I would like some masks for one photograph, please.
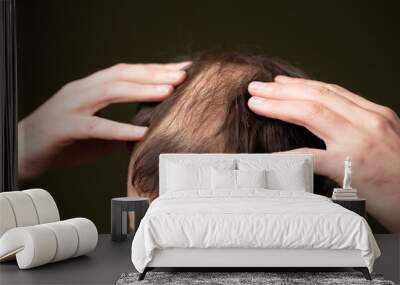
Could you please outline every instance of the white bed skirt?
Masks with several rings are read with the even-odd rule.
[[[320,249],[250,249],[228,248],[215,249],[215,248],[204,249],[194,248],[170,248],[168,249],[155,249],[153,258],[147,265],[147,267],[365,267],[367,266],[361,255],[360,250],[342,250]]]

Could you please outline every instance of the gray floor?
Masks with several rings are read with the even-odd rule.
[[[130,259],[130,251],[131,241],[127,241],[119,243],[115,243],[111,241],[110,235],[100,235],[98,245],[95,251],[87,256],[83,256],[27,270],[19,270],[15,262],[11,262],[0,264],[0,285],[17,284],[115,284],[122,273],[135,270]]]
[[[89,255],[44,266],[28,270],[19,270],[15,262],[9,262],[0,265],[0,285],[13,284],[115,284],[122,273],[135,271],[130,259],[130,240],[120,243],[115,243],[111,242],[110,235],[100,235],[97,249]],[[386,279],[399,283],[400,273],[399,259],[400,259],[400,235],[375,235],[383,254],[381,258],[376,261],[375,270],[378,273],[382,273]]]
[[[400,234],[395,235],[393,234],[376,234],[375,237],[381,251],[381,257],[376,260],[374,268],[375,272],[383,274],[385,278],[393,281],[398,285],[400,282]]]

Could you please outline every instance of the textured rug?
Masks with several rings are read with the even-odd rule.
[[[391,285],[396,285],[392,281],[384,280],[382,276],[378,275],[372,275],[373,281],[366,280],[361,273],[357,272],[148,272],[144,280],[138,281],[138,273],[132,273],[122,274],[116,284],[119,285],[131,285],[138,284],[142,285],[149,284],[155,284],[159,285],[168,284],[175,285],[192,284],[235,285],[260,284],[275,285],[320,284],[336,285],[355,284],[368,284]]]

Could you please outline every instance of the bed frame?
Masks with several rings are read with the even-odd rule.
[[[284,268],[290,271],[290,268],[320,268],[331,269],[341,267],[352,268],[362,272],[367,281],[372,279],[359,250],[295,249],[242,249],[234,248],[218,249],[212,248],[208,249],[178,248],[172,248],[170,249],[156,250],[152,260],[145,269],[139,276],[139,280],[143,280],[147,272],[156,268],[222,268],[230,268],[241,271],[257,268],[261,269]]]
[[[244,271],[255,268],[262,269],[273,269],[284,268],[290,270],[290,268],[324,268],[329,269],[338,268],[352,268],[362,272],[367,281],[372,279],[359,250],[299,249],[268,249],[238,248],[211,248],[207,249],[191,248],[170,248],[168,249],[159,249],[154,252],[153,259],[139,276],[139,280],[143,280],[147,272],[156,268],[227,268],[233,269],[237,271]],[[166,160],[187,159],[191,161],[200,160],[216,161],[221,160],[233,160],[241,158],[251,159],[252,158],[274,160],[279,159],[301,160],[305,161],[308,167],[309,188],[305,190],[309,192],[313,192],[313,159],[311,154],[161,154],[159,159],[160,187],[160,195],[165,192],[166,178]]]

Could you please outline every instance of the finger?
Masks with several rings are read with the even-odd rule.
[[[343,136],[351,132],[349,122],[329,109],[315,102],[296,100],[280,100],[266,99],[259,97],[251,97],[248,102],[249,108],[254,112],[259,115],[284,121],[303,126],[319,137],[327,143],[333,141],[337,138],[343,138]]]
[[[305,84],[310,86],[321,87],[326,88],[351,101],[359,106],[364,109],[381,115],[393,122],[400,122],[398,115],[389,108],[375,103],[368,100],[363,97],[353,93],[350,91],[340,86],[333,84],[326,83],[319,81],[300,78],[294,78],[280,75],[275,78],[275,82],[286,83],[296,83]]]
[[[369,118],[370,113],[357,105],[328,88],[320,86],[315,86],[302,83],[257,82],[252,82],[249,86],[249,92],[255,96],[280,100],[306,100],[316,102],[334,111],[341,116],[349,121],[358,123],[366,121],[362,118]]]
[[[281,152],[279,153],[300,154],[312,154],[314,163],[314,172],[319,175],[327,176],[339,183],[341,173],[339,171],[341,168],[339,163],[345,159],[335,154],[330,152],[326,150],[309,148],[298,148],[300,149],[288,150],[290,151]]]
[[[114,81],[129,81],[144,84],[166,84],[177,85],[181,83],[186,77],[186,72],[182,70],[175,70],[164,68],[154,67],[144,64],[117,64],[117,65],[101,71],[95,73],[86,78],[89,80],[91,84],[98,84],[103,82]]]
[[[173,93],[174,89],[172,85],[147,85],[127,82],[121,81],[123,82],[114,82],[110,83],[106,89],[104,94],[104,98],[110,103],[133,102],[149,102],[160,101],[166,98]]]
[[[137,126],[132,125],[124,123],[121,123],[98,117],[94,116],[89,117],[84,117],[80,118],[79,123],[75,125],[77,129],[73,133],[75,139],[101,139],[105,140],[128,141],[134,141],[142,139],[145,135],[148,129],[147,127]]]
[[[148,64],[148,66],[159,68],[163,68],[171,70],[185,70],[189,68],[192,64],[192,61],[186,61],[182,62],[175,63],[159,64]]]
[[[329,89],[335,92],[351,92],[338,85],[323,82],[315,80],[313,80],[302,78],[298,78],[280,75],[279,75],[275,77],[275,81],[277,82],[284,83],[293,83],[306,84],[311,86],[320,87],[324,87]]]
[[[80,100],[79,106],[88,106],[88,112],[91,114],[111,104],[115,103],[138,102],[155,102],[164,100],[172,94],[174,89],[173,85],[149,85],[133,83],[125,81],[121,81],[117,82],[112,82],[105,84],[98,89],[93,89],[88,92],[85,98],[85,105],[82,97]]]
[[[91,115],[111,104],[115,103],[138,102],[154,102],[161,101],[173,94],[174,88],[172,85],[150,85],[133,83],[125,81],[121,81],[117,82],[109,82],[96,87],[89,88],[84,94],[84,96],[76,96],[70,99],[75,109],[83,112],[86,114]]]

